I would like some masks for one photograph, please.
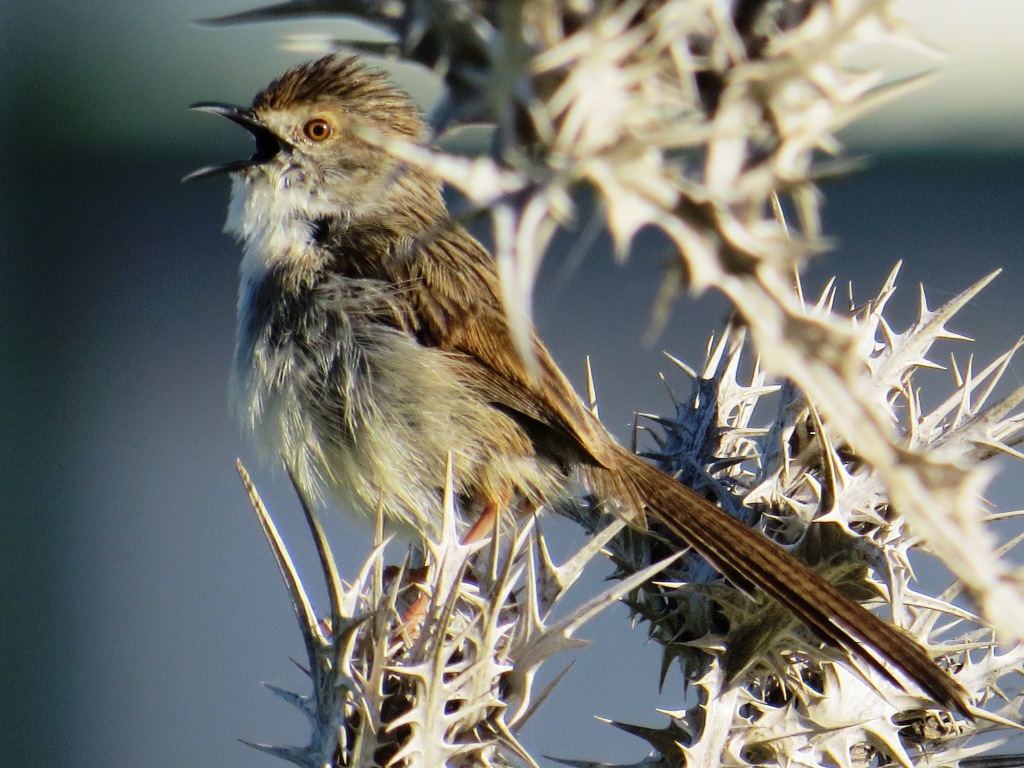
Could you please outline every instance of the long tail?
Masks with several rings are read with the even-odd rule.
[[[617,485],[632,481],[635,492],[613,493],[627,503],[642,498],[647,513],[711,563],[723,576],[741,586],[752,585],[761,589],[797,617],[822,640],[864,660],[895,684],[901,685],[892,672],[893,667],[902,671],[939,704],[970,717],[966,692],[908,633],[882,620],[840,592],[831,584],[770,541],[625,449],[621,449]]]

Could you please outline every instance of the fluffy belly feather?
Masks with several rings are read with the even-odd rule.
[[[288,297],[279,284],[255,286],[243,303],[233,389],[243,423],[254,431],[265,453],[285,459],[303,489],[317,500],[327,496],[358,516],[372,520],[380,503],[389,521],[404,533],[437,536],[448,455],[452,457],[463,517],[473,518],[470,507],[492,502],[506,505],[518,496],[539,503],[559,492],[565,479],[550,463],[540,464],[531,441],[516,421],[478,396],[460,373],[458,357],[424,345],[389,323],[396,297],[376,284],[335,277],[305,290],[306,295]]]

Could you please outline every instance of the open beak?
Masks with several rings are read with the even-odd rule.
[[[290,150],[290,145],[281,139],[260,120],[251,110],[227,104],[212,102],[201,102],[190,106],[191,110],[219,115],[232,121],[249,131],[256,139],[256,151],[249,159],[232,161],[216,165],[207,166],[194,171],[183,177],[182,181],[190,181],[215,175],[243,170],[269,161],[282,152]]]

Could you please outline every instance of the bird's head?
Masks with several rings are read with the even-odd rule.
[[[250,158],[204,167],[184,177],[189,180],[225,173],[232,175],[234,203],[258,208],[254,215],[265,215],[271,207],[281,214],[314,219],[327,215],[351,218],[386,215],[403,204],[422,204],[422,196],[435,197],[438,184],[400,163],[360,135],[360,129],[369,128],[388,136],[420,142],[426,129],[415,104],[381,72],[363,66],[357,58],[333,55],[290,69],[259,93],[249,108],[210,102],[196,103],[191,109],[223,116],[248,130],[256,139],[256,151]]]

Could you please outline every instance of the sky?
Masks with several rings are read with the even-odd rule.
[[[898,0],[894,5],[894,15],[906,20],[934,50],[938,57],[931,62],[917,51],[908,51],[902,58],[908,74],[915,71],[914,60],[924,64],[923,69],[937,68],[936,76],[921,90],[887,106],[884,110],[866,119],[850,134],[875,146],[902,144],[917,148],[931,144],[995,148],[1019,151],[1024,137],[1024,89],[1017,87],[1017,80],[1024,65],[1024,50],[1021,46],[1019,33],[1024,20],[1024,5],[1014,0],[984,0],[968,3],[949,0]]]
[[[280,49],[281,37],[310,31],[313,21],[206,28],[192,21],[252,7],[242,0],[179,0],[175,2],[141,3],[119,0],[88,2],[4,2],[6,52],[2,54],[11,73],[42,100],[75,106],[77,141],[100,139],[129,144],[142,141],[149,145],[185,145],[195,139],[180,108],[205,93],[207,98],[247,101],[259,86],[302,57]],[[979,0],[975,2],[897,0],[894,15],[907,21],[940,54],[938,59],[918,50],[866,52],[865,64],[883,60],[897,75],[941,67],[941,74],[928,87],[862,122],[851,134],[859,140],[882,146],[970,145],[1013,150],[1019,147],[1024,119],[1024,90],[1016,86],[1024,61],[1018,33],[1024,23],[1024,5],[1013,0]],[[338,29],[342,23],[320,19],[318,29]],[[405,76],[415,79],[410,69],[401,67]]]

